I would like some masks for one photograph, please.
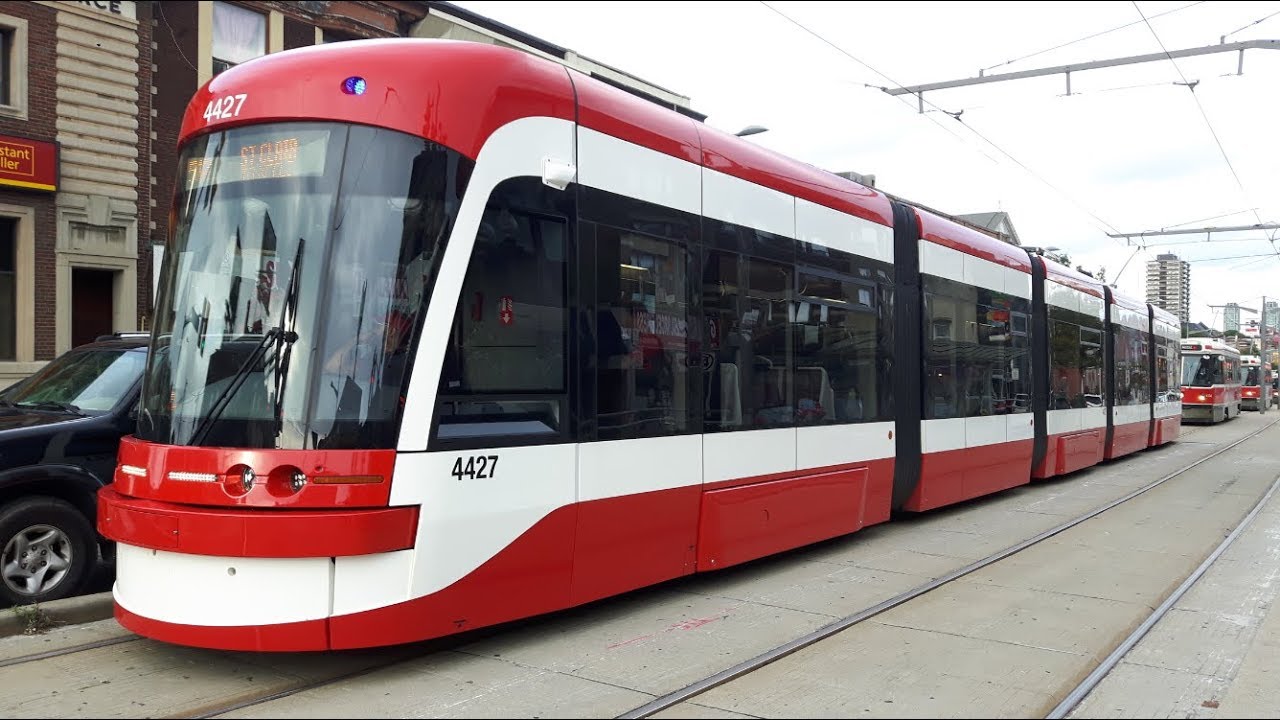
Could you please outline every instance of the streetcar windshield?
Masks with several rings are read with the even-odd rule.
[[[1223,384],[1223,364],[1220,357],[1208,354],[1188,354],[1183,356],[1183,366],[1182,377],[1184,385],[1194,387],[1210,387],[1215,384]]]
[[[400,133],[368,127],[325,123],[289,123],[241,127],[192,139],[182,150],[171,240],[166,252],[137,433],[142,439],[169,444],[298,449],[311,448],[394,447],[399,409],[437,261],[461,198],[471,161],[440,145]]]
[[[1243,384],[1249,386],[1260,386],[1260,367],[1254,366],[1246,368],[1246,376]]]

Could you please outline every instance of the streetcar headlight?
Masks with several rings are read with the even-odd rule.
[[[145,478],[147,477],[147,468],[126,464],[119,465],[119,470],[122,474],[134,477]]]
[[[1198,400],[1202,402],[1207,400],[1208,399],[1206,395],[1202,394],[1198,396]]]
[[[294,493],[300,492],[306,482],[306,475],[300,470],[295,470],[290,477],[290,487]]]
[[[241,473],[240,481],[242,490],[247,493],[252,489],[255,483],[256,476],[252,468],[244,467]]]

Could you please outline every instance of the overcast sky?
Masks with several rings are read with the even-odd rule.
[[[931,82],[1110,58],[1189,48],[1243,40],[1280,38],[1280,2],[895,2],[723,2],[458,2],[462,6],[691,98],[692,108],[708,115],[707,123],[732,132],[752,123],[770,128],[751,141],[829,170],[874,173],[882,190],[955,214],[1001,210],[1009,212],[1024,244],[1060,248],[1089,270],[1103,267],[1127,294],[1145,297],[1145,264],[1159,252],[1173,252],[1192,262],[1192,320],[1221,326],[1221,311],[1208,307],[1229,302],[1260,308],[1261,295],[1280,297],[1280,260],[1264,232],[1163,237],[1147,242],[1188,243],[1135,250],[1106,234],[1183,227],[1244,225],[1280,221],[1280,53],[1266,49],[1245,52],[1243,75],[1238,75],[1238,52],[1073,73],[1069,97],[1063,75],[926,93],[926,114],[918,114],[915,100],[890,96],[879,87]],[[1130,24],[1082,42],[1072,41]],[[943,112],[963,112],[959,122]]]

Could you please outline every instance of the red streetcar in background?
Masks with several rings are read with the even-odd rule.
[[[1239,415],[1241,411],[1243,371],[1239,351],[1229,344],[1209,338],[1190,338],[1181,340],[1182,376],[1182,414],[1185,419],[1213,422],[1221,422]]]
[[[1265,380],[1269,373],[1265,373],[1260,356],[1243,355],[1239,358],[1244,377],[1241,384],[1241,408],[1248,410],[1260,410],[1262,403],[1266,402],[1266,396],[1263,392],[1264,384],[1270,384]]]
[[[125,627],[154,639],[213,648],[284,651],[352,648],[418,641],[569,607],[696,572],[713,571],[887,521],[894,510],[925,511],[1081,468],[1176,439],[1179,414],[1175,319],[1080,274],[948,219],[714,129],[547,60],[495,46],[453,41],[381,40],[338,43],[268,55],[219,73],[191,101],[180,136],[181,166],[136,434],[122,442],[114,484],[99,493],[99,528],[117,545],[116,616]]]

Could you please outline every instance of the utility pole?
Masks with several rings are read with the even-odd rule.
[[[1261,397],[1258,397],[1258,414],[1267,415],[1267,405],[1271,400],[1271,361],[1267,356],[1267,295],[1262,295],[1262,322],[1258,324],[1258,352],[1261,356],[1262,363],[1258,364],[1258,382],[1262,387]]]

